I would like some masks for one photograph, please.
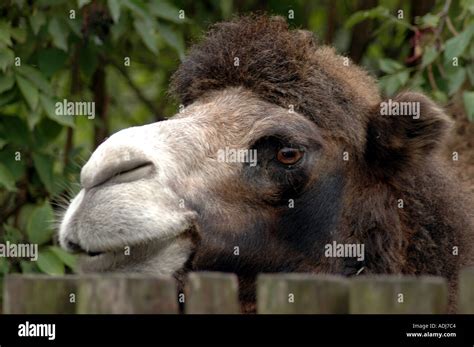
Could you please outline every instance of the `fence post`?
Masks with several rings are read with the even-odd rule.
[[[169,277],[153,277],[141,275],[123,274],[92,275],[86,275],[81,277],[78,284],[78,308],[77,313],[112,314],[141,314],[164,313],[169,314],[178,313],[177,291],[177,287],[173,278]]]
[[[343,313],[348,313],[348,289],[347,280],[341,276],[293,273],[287,273],[285,274],[263,274],[258,276],[257,283],[257,312],[264,314],[284,314]]]
[[[238,282],[236,274],[213,272],[195,272],[188,275],[185,286],[185,313],[190,314],[208,314],[212,313],[225,314],[233,314],[240,313],[240,306],[238,296]]]
[[[350,309],[350,313],[361,314],[424,314],[447,313],[448,295],[447,284],[445,278],[430,276],[420,276],[376,275],[374,276],[362,276],[352,279],[350,286],[349,305]]]
[[[5,277],[4,282],[4,314],[68,314],[75,313],[75,295],[76,291],[77,277],[72,275],[59,277],[46,275],[30,274],[10,274]]]
[[[474,267],[469,267],[471,268],[466,268],[461,270],[459,276],[459,285],[458,308],[458,312],[466,314],[474,314]]]

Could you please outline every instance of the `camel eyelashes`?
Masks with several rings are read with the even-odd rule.
[[[300,149],[296,148],[289,147],[285,147],[280,149],[279,148],[277,155],[277,160],[281,163],[285,165],[293,165],[300,161],[304,154],[304,151]]]

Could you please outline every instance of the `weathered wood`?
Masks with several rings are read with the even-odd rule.
[[[238,281],[235,274],[212,272],[196,272],[188,274],[185,287],[185,313],[196,314],[218,313],[221,314],[233,314],[241,312],[238,298]]]
[[[351,280],[349,300],[350,313],[361,314],[391,314],[422,314],[447,313],[448,295],[447,284],[445,278],[430,276],[422,276],[418,277],[412,276],[397,276],[381,275],[379,276],[361,276]]]
[[[265,314],[290,314],[297,313],[302,314],[325,313],[348,313],[348,286],[347,279],[339,276],[291,273],[293,274],[263,274],[257,277],[257,312]]]
[[[173,278],[169,277],[154,277],[138,275],[124,274],[108,274],[104,275],[92,275],[82,276],[78,284],[78,305],[77,313],[120,314],[151,314],[155,313],[168,314],[178,313],[177,288],[176,284]]]
[[[45,275],[31,274],[12,274],[6,276],[4,280],[4,313],[9,314],[66,314],[75,313],[76,308],[75,299],[77,277],[73,276],[67,276],[57,277]]]
[[[474,267],[469,267],[471,268],[466,268],[461,270],[459,277],[459,285],[458,308],[458,312],[466,314],[474,314]]]

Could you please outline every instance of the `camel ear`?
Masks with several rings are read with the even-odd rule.
[[[433,153],[442,143],[452,123],[440,107],[423,94],[412,92],[407,92],[398,95],[394,98],[385,100],[373,110],[368,124],[365,156],[368,163],[371,168],[386,175],[393,175],[407,167],[420,166],[429,161]]]

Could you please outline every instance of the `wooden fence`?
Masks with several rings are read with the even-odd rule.
[[[179,293],[177,283],[171,278],[119,274],[70,276],[54,277],[43,275],[10,275],[4,278],[3,313],[21,314],[54,313],[105,313],[109,314],[136,313],[144,314],[159,313],[173,314],[178,313],[216,313],[233,314],[241,312],[238,297],[238,282],[236,276],[232,274],[212,272],[197,272],[188,275],[184,291]],[[414,277],[398,276],[363,276],[352,278],[328,275],[294,274],[263,274],[258,277],[256,290],[257,304],[257,313],[301,313],[305,314],[324,313],[446,313],[448,309],[448,287],[445,279],[431,276]],[[458,313],[474,313],[474,267],[461,271],[459,282]]]

